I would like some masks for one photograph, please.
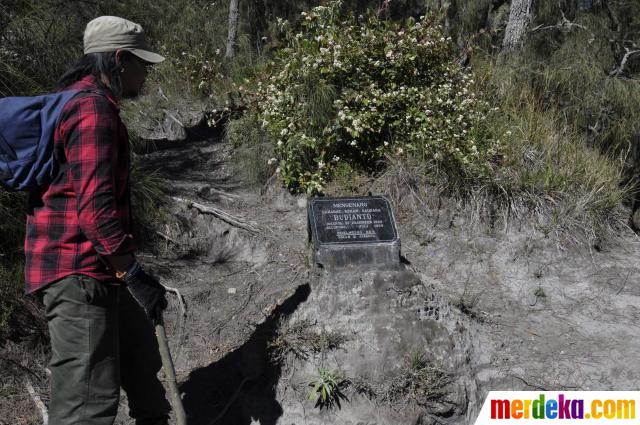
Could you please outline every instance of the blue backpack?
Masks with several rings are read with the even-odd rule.
[[[9,190],[23,190],[30,191],[45,188],[53,179],[57,170],[53,153],[53,143],[54,133],[65,104],[72,98],[82,91],[74,90],[69,90],[56,93],[30,97],[8,97],[0,99],[0,183]]]

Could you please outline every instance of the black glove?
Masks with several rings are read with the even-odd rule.
[[[137,262],[124,277],[127,288],[135,300],[141,305],[148,317],[152,322],[156,323],[160,316],[161,311],[165,309],[168,304],[165,297],[166,289],[161,285],[157,279],[143,270]]]

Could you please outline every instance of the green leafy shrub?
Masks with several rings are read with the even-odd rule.
[[[492,175],[494,161],[499,155],[501,147],[482,124],[495,111],[473,91],[473,77],[454,61],[455,52],[441,25],[433,18],[410,19],[403,23],[382,20],[370,13],[366,17],[342,16],[339,12],[342,1],[334,1],[303,14],[302,31],[295,33],[287,28],[287,22],[281,22],[287,42],[268,80],[259,83],[258,101],[262,123],[277,141],[276,154],[279,164],[278,171],[287,186],[293,190],[320,193],[342,160],[359,170],[375,170],[386,155],[413,155],[454,179],[480,179]]]

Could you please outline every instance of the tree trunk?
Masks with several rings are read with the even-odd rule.
[[[235,55],[235,48],[237,40],[237,32],[239,12],[239,0],[230,0],[229,12],[228,34],[225,57],[228,58],[233,58]]]
[[[263,38],[266,34],[268,26],[266,6],[265,0],[254,0],[253,5],[249,14],[250,16],[249,22],[253,22],[252,29],[253,30],[252,37],[252,41],[257,53],[260,55],[262,51],[262,47],[265,41]]]
[[[522,44],[525,38],[526,32],[531,19],[531,11],[533,0],[512,0],[510,9],[509,18],[505,32],[503,43],[503,51],[512,51],[518,49]]]

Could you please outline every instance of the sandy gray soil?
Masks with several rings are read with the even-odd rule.
[[[142,259],[161,276],[165,284],[178,288],[187,300],[187,319],[180,318],[175,300],[166,316],[183,399],[192,424],[382,424],[473,423],[487,391],[528,389],[607,390],[637,389],[640,379],[635,365],[640,355],[640,340],[637,336],[640,319],[640,242],[631,232],[601,250],[565,247],[531,230],[511,229],[489,232],[467,224],[453,206],[417,215],[402,210],[397,213],[405,263],[401,272],[349,271],[332,275],[310,264],[307,244],[306,201],[271,184],[262,195],[241,185],[230,164],[231,148],[220,142],[188,142],[180,149],[162,150],[145,156],[145,160],[167,170],[176,197],[223,209],[257,229],[246,231],[179,201],[172,208],[178,219],[164,230],[159,254],[143,254]],[[308,386],[318,376],[318,368],[329,370],[341,380],[339,406],[317,406]],[[410,362],[418,353],[434,374],[429,377],[438,388],[411,387]]]
[[[640,242],[632,231],[597,249],[586,246],[570,247],[534,231],[526,222],[494,231],[467,219],[464,211],[446,202],[424,205],[420,213],[393,200],[402,243],[403,266],[401,271],[348,270],[332,274],[310,263],[306,222],[306,198],[289,194],[274,180],[262,190],[247,187],[232,164],[232,148],[216,139],[158,143],[158,150],[140,156],[145,165],[163,170],[173,198],[166,225],[145,235],[154,240],[154,250],[140,253],[140,259],[157,274],[166,285],[177,288],[184,296],[188,314],[183,317],[173,296],[165,318],[183,399],[191,425],[392,424],[473,424],[488,390],[633,390],[640,385],[637,362],[640,357]],[[28,376],[45,403],[48,399],[43,352],[22,358],[4,353],[19,389],[21,372]],[[2,400],[0,424],[37,423],[38,415],[28,395],[16,392]],[[336,379],[337,388],[329,402],[317,404],[310,384],[317,381],[322,369]],[[242,221],[239,227],[202,210],[215,207]],[[123,396],[118,424],[133,424],[127,416],[127,399]]]

